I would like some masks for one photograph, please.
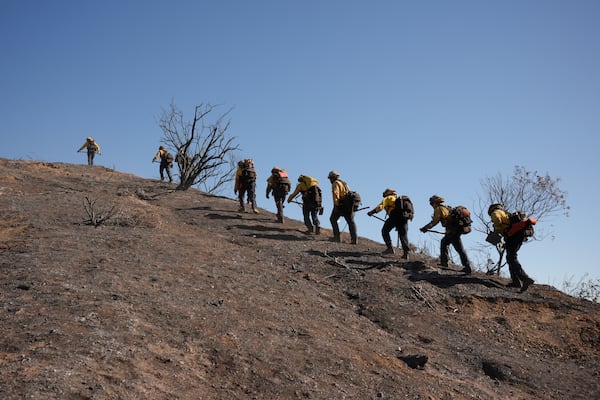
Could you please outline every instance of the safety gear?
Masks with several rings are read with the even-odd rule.
[[[91,137],[87,137],[86,140],[90,142],[93,142],[95,140]]]
[[[421,229],[420,227],[420,231],[423,233],[426,233],[427,232],[427,228],[423,227]]]
[[[271,171],[272,174],[279,173],[277,172],[281,171],[281,168],[277,167],[273,167]]]
[[[383,193],[383,195],[381,196],[386,197],[392,195],[396,195],[397,197],[397,193],[396,190],[389,188],[387,188]]]
[[[490,215],[491,217],[492,212],[496,210],[504,210],[504,206],[500,203],[493,203],[495,204],[491,204],[488,209],[488,215]]]
[[[429,203],[431,204],[444,203],[445,199],[437,195],[434,195],[429,198]]]
[[[371,211],[367,212],[367,215],[370,216],[374,215],[375,214],[374,210],[369,210]]]
[[[383,254],[394,254],[394,248],[392,246],[388,246],[382,253]]]
[[[328,179],[335,179],[339,178],[340,174],[337,172],[333,170],[331,171],[330,171],[328,175]]]

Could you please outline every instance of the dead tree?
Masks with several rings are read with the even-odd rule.
[[[177,189],[184,190],[195,185],[201,185],[204,191],[211,193],[215,192],[224,184],[231,181],[236,167],[233,154],[240,148],[234,143],[236,137],[227,137],[227,131],[230,125],[230,121],[226,119],[231,110],[220,115],[211,122],[207,120],[217,108],[210,104],[202,104],[195,107],[192,122],[186,121],[182,112],[172,102],[169,110],[164,111],[159,121],[159,125],[163,132],[162,142],[176,154],[175,160],[179,168],[179,184]]]
[[[513,176],[505,177],[499,173],[495,176],[485,178],[482,182],[483,193],[479,198],[479,205],[474,214],[479,223],[474,225],[476,230],[488,235],[494,229],[487,212],[490,205],[496,203],[503,204],[506,212],[519,211],[524,211],[528,217],[534,217],[539,222],[546,221],[561,214],[568,216],[570,208],[566,200],[566,192],[559,188],[560,178],[554,179],[547,174],[541,175],[536,171],[532,172],[521,166],[515,166]],[[492,268],[488,267],[488,273],[499,273],[503,265],[504,247],[500,243],[496,248],[498,255],[498,261]],[[552,233],[542,229],[536,229],[535,240],[542,240]]]
[[[119,212],[116,206],[112,206],[109,208],[102,208],[96,207],[97,200],[91,199],[86,196],[83,204],[87,217],[83,222],[88,225],[91,225],[95,227],[99,227],[105,223]]]

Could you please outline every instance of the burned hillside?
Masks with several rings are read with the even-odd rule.
[[[239,213],[236,200],[206,194],[196,190],[176,191],[171,184],[145,179],[101,167],[0,159],[0,222],[0,300],[2,315],[0,346],[0,398],[9,399],[577,399],[600,398],[600,304],[570,297],[552,287],[534,284],[524,293],[505,287],[507,280],[476,272],[467,276],[456,269],[437,269],[436,260],[418,254],[407,261],[397,256],[381,256],[382,245],[360,237],[359,245],[350,245],[347,235],[340,244],[327,241],[332,232],[324,228],[320,236],[305,236],[302,222],[291,220],[277,224],[275,215],[261,208],[260,214]]]

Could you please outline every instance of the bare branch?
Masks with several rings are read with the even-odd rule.
[[[84,223],[92,226],[97,227],[105,223],[118,213],[117,207],[113,205],[110,209],[101,209],[99,210],[96,206],[96,200],[92,200],[86,196],[84,200],[83,206],[88,218],[83,221]]]
[[[159,123],[164,135],[161,141],[174,150],[177,155],[176,159],[180,172],[179,176],[180,180],[178,189],[184,190],[195,185],[202,185],[207,192],[214,192],[233,179],[233,155],[239,148],[235,141],[235,137],[228,137],[227,132],[230,126],[230,121],[226,119],[231,111],[231,109],[220,115],[212,122],[207,121],[217,107],[210,104],[202,104],[195,107],[193,121],[187,122],[181,112],[172,102],[168,111],[164,111]]]
[[[479,197],[478,206],[473,214],[477,222],[474,229],[487,235],[493,228],[487,212],[489,205],[496,203],[501,203],[507,211],[524,211],[528,216],[536,218],[540,222],[546,221],[562,214],[568,217],[570,208],[566,201],[566,193],[557,186],[561,179],[554,179],[547,174],[541,175],[536,171],[531,172],[522,166],[515,166],[512,177],[506,178],[500,173],[492,177],[488,177],[482,180],[483,194]],[[493,267],[499,272],[503,265],[504,248],[497,245],[498,261]],[[536,240],[543,240],[549,233],[538,229],[535,236]]]

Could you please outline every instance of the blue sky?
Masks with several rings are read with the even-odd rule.
[[[264,181],[274,165],[286,168],[293,179],[302,173],[318,178],[327,196],[323,227],[329,227],[330,198],[327,172],[334,168],[363,198],[365,205],[375,206],[388,186],[412,197],[416,207],[416,218],[409,228],[410,242],[431,247],[434,235],[417,231],[431,218],[428,196],[439,193],[452,205],[474,206],[481,192],[481,179],[500,173],[511,176],[515,164],[560,179],[572,208],[570,216],[540,222],[537,229],[555,233],[555,238],[527,244],[519,253],[524,268],[538,282],[560,287],[565,279],[600,278],[596,247],[598,182],[600,138],[600,1],[515,0],[501,1],[276,1],[214,0],[64,1],[0,0],[0,110],[1,116],[0,157],[85,164],[85,154],[75,152],[87,136],[94,136],[104,151],[96,163],[147,178],[158,178],[158,165],[150,163],[162,136],[156,120],[172,101],[189,117],[200,103],[221,104],[223,112],[232,107],[230,134],[238,138],[241,157],[254,157],[259,175],[259,206],[274,211],[274,203],[264,198]],[[380,241],[381,222],[362,213],[357,218],[359,235]],[[484,241],[481,234],[473,233],[464,238],[470,248]],[[301,220],[300,209],[292,204],[286,208],[287,216]]]

